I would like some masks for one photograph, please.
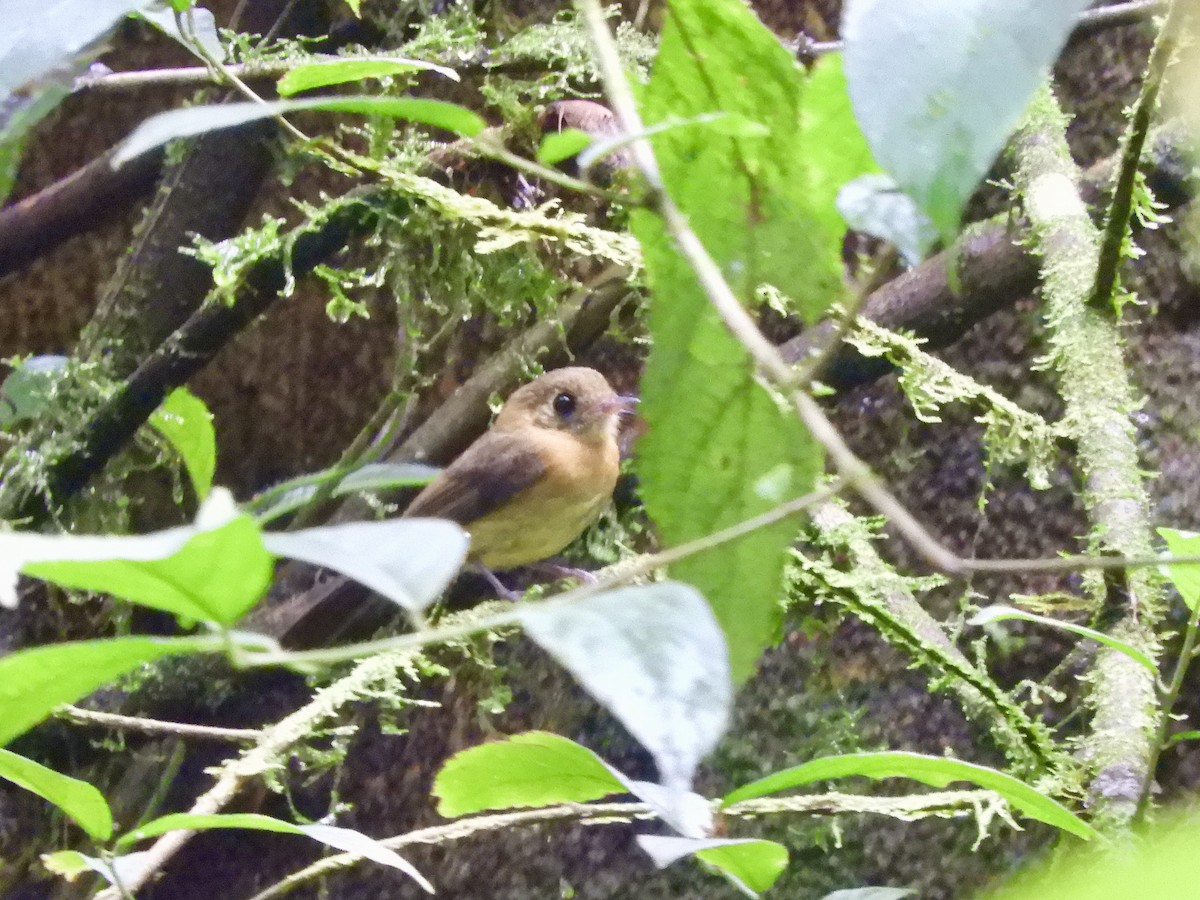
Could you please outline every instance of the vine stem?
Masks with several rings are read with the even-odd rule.
[[[1124,257],[1123,247],[1128,234],[1138,171],[1163,78],[1174,54],[1186,3],[1176,1],[1168,4],[1168,13],[1155,42],[1148,61],[1146,75],[1128,127],[1123,135],[1117,176],[1105,223],[1101,248],[1090,302],[1098,308],[1107,307],[1112,301],[1121,263]]]

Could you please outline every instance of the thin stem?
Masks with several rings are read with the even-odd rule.
[[[1102,244],[1090,303],[1104,309],[1111,303],[1124,253],[1123,249],[1129,231],[1136,180],[1152,117],[1156,108],[1159,91],[1167,68],[1174,54],[1185,6],[1181,1],[1168,5],[1168,15],[1159,33],[1150,56],[1141,91],[1128,127],[1123,137],[1118,173],[1105,224]]]
[[[196,39],[192,9],[189,7],[185,15],[175,12],[176,22],[181,34],[187,36],[194,52],[202,58],[214,71],[219,73],[242,94],[253,102],[264,106],[268,103],[252,89],[236,74],[230,71],[223,61],[213,56],[200,40]],[[296,127],[282,115],[274,115],[275,121],[295,138],[305,143],[310,143],[309,137]],[[277,27],[287,14],[286,9],[276,24]],[[186,18],[187,26],[183,25]]]
[[[540,179],[583,194],[596,197],[610,203],[627,204],[631,203],[629,195],[608,190],[592,182],[579,179],[511,152],[498,141],[481,135],[473,141],[473,146],[483,155]]]
[[[1170,681],[1162,692],[1161,709],[1157,739],[1153,747],[1149,770],[1152,776],[1156,769],[1158,761],[1162,753],[1170,744],[1170,729],[1174,720],[1172,714],[1177,704],[1186,675],[1192,662],[1200,649],[1197,644],[1200,633],[1200,603],[1197,603],[1190,611],[1184,633],[1184,637]],[[1139,818],[1144,815],[1148,806],[1149,791],[1143,793],[1138,813]]]
[[[127,716],[85,709],[67,704],[56,712],[57,716],[80,724],[95,725],[125,731],[133,731],[151,734],[167,734],[180,737],[223,742],[255,742],[261,737],[261,732],[253,729],[240,729],[198,725]]]

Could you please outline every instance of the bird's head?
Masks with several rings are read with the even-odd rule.
[[[568,367],[547,372],[516,390],[506,401],[497,418],[494,427],[501,430],[511,430],[531,426],[568,432],[590,442],[600,443],[616,437],[621,416],[632,411],[637,399],[616,394],[603,375],[594,369],[583,367]]]

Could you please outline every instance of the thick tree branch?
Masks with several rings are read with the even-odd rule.
[[[117,169],[111,168],[111,150],[65,178],[38,192],[0,209],[0,278],[27,265],[71,237],[91,230],[126,211],[134,202],[149,192],[158,177],[162,162],[162,151],[147,153]]]

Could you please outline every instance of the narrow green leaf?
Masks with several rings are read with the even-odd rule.
[[[1168,576],[1189,609],[1194,611],[1200,600],[1200,564],[1179,564],[1166,567]],[[1168,528],[1157,528],[1159,535],[1163,537],[1172,556],[1200,555],[1200,533]]]
[[[741,0],[678,0],[671,5],[650,84],[643,93],[643,110],[648,126],[722,112],[770,127],[769,135],[749,138],[716,134],[707,128],[672,128],[656,135],[653,143],[667,189],[741,298],[750,298],[761,283],[769,283],[797,301],[808,316],[816,317],[840,290],[840,231],[832,234],[812,212],[810,182],[802,163],[801,100],[805,77],[803,70]],[[788,498],[809,491],[822,465],[820,450],[798,422],[757,380],[748,354],[720,322],[693,273],[679,255],[657,216],[643,211],[633,215],[633,228],[643,247],[652,296],[648,322],[653,344],[642,384],[642,411],[653,426],[638,445],[642,497],[667,546],[680,544],[765,511],[775,504],[754,490],[767,474]],[[761,650],[778,636],[784,552],[795,531],[791,524],[785,522],[671,567],[673,577],[695,584],[708,599],[726,636],[735,681],[748,677]]]
[[[198,499],[207,497],[212,485],[216,462],[215,431],[212,422],[212,416],[205,403],[184,387],[180,387],[171,392],[161,406],[150,416],[149,423],[164,436],[178,454],[188,474]]]
[[[943,787],[955,781],[966,781],[999,794],[1015,809],[1034,819],[1047,823],[1084,839],[1091,839],[1098,836],[1095,830],[1065,807],[1021,781],[997,770],[956,759],[897,751],[841,755],[822,758],[778,772],[739,788],[722,798],[722,807],[816,782],[851,776],[862,776],[874,779],[900,777],[913,779],[935,787]]]
[[[450,757],[435,777],[432,792],[438,799],[438,813],[445,817],[452,818],[485,810],[544,806],[569,802],[587,802],[615,793],[624,793],[626,788],[594,753],[569,739],[551,733],[535,731],[520,734],[464,750]]]
[[[22,650],[0,657],[0,745],[5,745],[46,718],[59,706],[74,702],[139,666],[169,655],[218,650],[223,646],[219,638],[160,639],[137,637],[65,643]]]
[[[203,814],[177,813],[162,816],[132,830],[118,838],[116,845],[123,848],[147,839],[153,838],[174,830],[191,830],[238,829],[268,831],[292,834],[303,834],[301,827],[293,823],[262,814],[252,813],[224,814]]]
[[[537,161],[543,165],[554,165],[577,154],[592,143],[593,137],[586,132],[573,128],[568,128],[561,131],[548,134],[543,138],[536,155]]]
[[[455,104],[423,98],[405,97],[340,96],[336,97],[275,101],[266,103],[239,103],[193,107],[168,111],[146,120],[116,149],[111,164],[116,168],[139,155],[176,139],[241,125],[280,115],[309,110],[360,114],[369,116],[404,119],[451,131],[469,137],[479,134],[487,124],[475,112]]]
[[[1157,676],[1158,670],[1154,660],[1141,650],[1121,640],[1090,628],[1030,613],[1011,607],[995,605],[984,608],[970,618],[968,624],[977,626],[993,622],[1013,619],[1031,622],[1082,636],[1125,654]]]
[[[180,528],[139,538],[121,537],[93,538],[92,542],[109,542],[113,559],[67,559],[31,563],[22,568],[25,573],[69,588],[106,593],[193,620],[229,625],[235,622],[264,595],[273,574],[273,559],[264,546],[259,526],[251,516],[239,515],[218,529],[195,531],[178,551],[162,558],[138,559],[139,541],[149,545],[179,533]],[[131,553],[136,558],[120,558],[123,553]]]
[[[288,97],[300,92],[328,86],[424,70],[434,71],[455,81],[460,81],[458,74],[452,69],[436,64],[413,59],[376,57],[349,57],[321,60],[298,66],[285,74],[278,83],[277,90],[281,96]]]
[[[419,487],[429,483],[441,469],[432,466],[416,463],[375,463],[365,465],[340,479],[333,493],[334,497],[373,491],[384,491],[408,487]],[[339,470],[331,468],[283,482],[257,495],[243,505],[244,509],[254,515],[264,525],[304,506],[315,493],[319,485],[338,477]]]
[[[124,846],[174,830],[243,829],[302,835],[338,850],[356,855],[405,872],[430,894],[434,892],[433,887],[412,864],[379,842],[353,829],[317,824],[299,825],[261,814],[197,814],[179,813],[160,817],[122,836],[118,841],[118,846]]]
[[[19,755],[0,749],[0,777],[40,796],[61,809],[92,837],[98,840],[107,840],[112,834],[113,823],[111,811],[103,795],[89,783],[64,775]]]

